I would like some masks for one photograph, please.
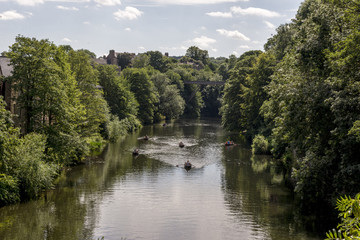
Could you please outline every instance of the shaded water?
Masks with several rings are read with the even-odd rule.
[[[109,145],[101,157],[82,166],[75,167],[60,177],[56,189],[47,193],[44,198],[36,201],[0,208],[0,240],[31,239],[97,239],[104,236],[105,240],[120,239],[229,239],[320,239],[312,231],[305,228],[300,216],[294,207],[291,193],[284,187],[282,174],[262,156],[252,157],[250,150],[241,145],[225,147],[223,143],[230,137],[215,121],[183,120],[163,127],[159,125],[144,127],[140,132],[127,137],[118,143]],[[188,171],[175,165],[182,165],[188,159],[196,167]],[[131,155],[134,148],[140,148],[140,155],[136,157]],[[148,142],[140,138],[145,135],[151,136]],[[180,141],[185,143],[184,149],[177,146]]]

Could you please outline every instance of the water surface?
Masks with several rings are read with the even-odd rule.
[[[169,124],[165,127],[158,125],[144,127],[140,132],[129,136],[115,144],[110,144],[105,150],[102,156],[89,162],[85,165],[76,167],[63,174],[58,181],[56,189],[46,193],[44,198],[26,203],[0,208],[0,239],[6,240],[27,239],[97,239],[103,237],[107,240],[129,239],[197,239],[201,240],[216,239],[296,239],[321,239],[314,233],[314,229],[306,227],[294,206],[291,192],[283,185],[283,174],[263,156],[252,157],[250,149],[241,144],[235,146],[225,147],[223,143],[227,140],[235,137],[223,130],[218,121],[183,120]],[[180,166],[188,160],[196,167],[187,171]],[[134,148],[140,148],[140,155],[135,157],[131,154]],[[140,138],[145,135],[151,136],[148,142]],[[183,149],[178,146],[180,140],[186,145]]]

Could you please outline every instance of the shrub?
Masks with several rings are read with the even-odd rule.
[[[14,159],[17,164],[18,171],[17,177],[19,180],[19,185],[21,193],[25,198],[30,199],[36,198],[42,190],[52,187],[53,180],[57,173],[57,166],[51,163],[44,162],[45,156],[44,152],[45,150],[46,140],[45,136],[33,133],[27,135],[23,138],[20,145],[16,149],[17,154],[14,155]]]
[[[110,120],[107,124],[106,127],[107,137],[110,142],[115,142],[120,137],[125,135],[129,132],[132,132],[141,127],[141,123],[140,122],[136,117],[132,116],[132,115],[126,118],[121,120],[116,116],[112,115]]]
[[[326,240],[338,240],[342,239],[346,240],[351,239],[360,239],[360,192],[354,199],[345,196],[338,199],[336,208],[340,211],[339,216],[341,219],[341,223],[337,226],[338,230],[333,229],[333,230],[326,233]]]
[[[269,145],[268,141],[264,136],[260,135],[256,135],[253,140],[252,147],[252,153],[255,154],[269,154]]]
[[[0,206],[3,206],[9,204],[15,203],[20,201],[20,198],[18,185],[16,180],[12,177],[4,174],[0,174]]]

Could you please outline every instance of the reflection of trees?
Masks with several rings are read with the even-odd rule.
[[[0,209],[0,240],[44,239],[48,240],[53,239],[83,239],[81,240],[93,239],[93,233],[99,212],[97,203],[101,202],[107,189],[111,187],[120,178],[126,178],[127,174],[137,172],[148,171],[152,174],[156,174],[163,164],[161,162],[146,158],[145,156],[133,157],[130,149],[138,144],[137,138],[140,134],[135,134],[125,138],[122,143],[111,144],[106,148],[102,156],[84,165],[75,167],[68,172],[65,172],[59,177],[56,189],[47,193],[42,199],[22,204],[5,207]]]
[[[269,158],[265,156],[251,156],[251,151],[238,147],[228,149],[224,148],[223,161],[225,172],[223,178],[223,188],[225,196],[225,201],[228,202],[229,209],[237,218],[242,219],[246,216],[252,218],[254,231],[259,227],[273,239],[302,239],[305,234],[300,231],[304,231],[299,215],[295,215],[293,205],[293,199],[289,191],[282,184],[283,176],[281,172],[278,168],[269,162]],[[305,239],[309,239],[307,235]]]

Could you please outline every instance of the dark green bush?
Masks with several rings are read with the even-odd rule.
[[[269,145],[268,141],[264,136],[260,135],[256,135],[253,140],[252,147],[252,153],[255,154],[269,154]]]

